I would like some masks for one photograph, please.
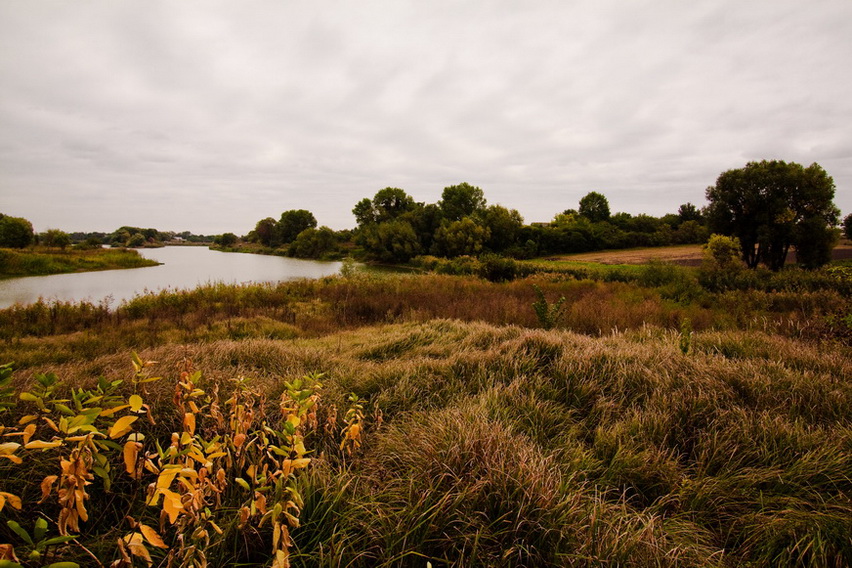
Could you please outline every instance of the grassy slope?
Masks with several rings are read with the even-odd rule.
[[[60,251],[56,249],[17,250],[11,249],[0,249],[0,278],[11,277],[43,275],[114,269],[135,268],[158,265],[156,261],[143,258],[133,249],[101,249]]]
[[[143,357],[160,362],[150,371],[168,377],[151,396],[158,420],[169,424],[175,377],[189,359],[211,382],[225,384],[236,376],[254,376],[256,388],[274,400],[282,381],[311,372],[325,372],[324,418],[352,391],[381,408],[385,421],[378,427],[372,414],[361,449],[349,458],[340,453],[336,439],[318,434],[307,441],[320,457],[299,483],[306,502],[295,537],[297,566],[424,566],[426,562],[464,566],[843,566],[852,563],[852,361],[848,348],[835,343],[800,339],[816,326],[824,305],[840,301],[831,295],[745,293],[712,297],[711,307],[681,306],[663,301],[655,290],[619,283],[538,281],[550,297],[568,296],[565,324],[591,335],[534,329],[530,280],[498,285],[471,279],[428,276],[293,283],[279,287],[209,287],[190,293],[141,298],[115,313],[64,306],[3,311],[9,325],[26,336],[6,337],[0,359],[20,362],[19,381],[47,369],[79,385],[102,373],[111,379],[128,378],[130,348],[143,349]],[[268,556],[235,546],[212,565],[268,561]],[[691,317],[697,326],[684,355],[678,328],[683,317]]]

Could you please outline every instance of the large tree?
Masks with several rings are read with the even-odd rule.
[[[835,187],[832,178],[816,163],[806,168],[799,164],[780,161],[749,162],[745,167],[726,171],[717,178],[716,185],[708,188],[706,194],[709,201],[708,220],[711,231],[737,237],[742,247],[742,258],[751,269],[762,263],[774,271],[783,268],[790,246],[796,247],[799,262],[808,268],[822,265],[830,256],[833,228],[837,221],[839,213],[833,202]]]
[[[415,209],[417,205],[412,197],[400,188],[388,187],[377,192],[372,200],[365,198],[358,202],[353,209],[353,213],[359,226],[363,226],[373,223],[379,223],[393,220]]]
[[[443,190],[442,197],[438,204],[445,219],[451,222],[460,220],[465,217],[476,216],[484,212],[486,205],[483,190],[478,187],[465,183],[447,187]]]
[[[607,221],[610,216],[610,210],[608,202],[605,196],[598,192],[592,191],[582,198],[579,203],[579,214],[594,222]]]
[[[290,210],[283,212],[277,226],[277,234],[280,242],[286,244],[293,242],[301,232],[307,229],[317,227],[317,221],[313,214],[308,210],[301,209],[297,210]]]
[[[13,248],[24,248],[28,246],[32,243],[34,236],[33,228],[30,222],[23,218],[7,216],[0,212],[0,247]]]

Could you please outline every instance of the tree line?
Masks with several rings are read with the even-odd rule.
[[[704,243],[713,233],[733,237],[743,262],[751,268],[763,265],[775,271],[783,267],[790,250],[795,250],[799,264],[810,269],[827,263],[840,236],[840,212],[833,202],[835,187],[833,179],[816,162],[808,167],[776,160],[746,163],[746,167],[724,171],[706,191],[707,204],[702,208],[684,202],[676,212],[657,217],[643,214],[611,213],[607,197],[593,190],[580,199],[577,208],[561,211],[550,222],[526,224],[518,211],[498,204],[489,205],[481,188],[465,183],[445,187],[437,203],[418,202],[402,188],[387,187],[357,202],[352,210],[356,223],[355,229],[338,231],[318,225],[314,214],[304,209],[284,211],[279,218],[265,217],[244,237],[229,233],[210,237],[125,226],[108,235],[75,233],[92,244],[108,243],[117,246],[151,246],[169,241],[212,242],[226,249],[247,241],[298,258],[337,258],[352,253],[366,260],[390,263],[407,263],[414,257],[426,255],[449,258],[494,254],[518,259],[610,249]],[[62,248],[78,240],[55,228],[36,235],[29,220],[0,213],[0,247],[22,248],[39,243]],[[841,222],[846,237],[852,239],[852,213]]]
[[[419,203],[402,188],[388,187],[360,200],[352,209],[357,225],[354,230],[336,231],[318,225],[313,213],[304,209],[285,211],[278,220],[270,217],[260,221],[244,239],[298,257],[331,257],[355,249],[367,260],[403,264],[418,256],[427,255],[450,258],[490,253],[518,259],[610,249],[705,243],[712,233],[733,237],[744,262],[752,268],[762,264],[775,271],[783,267],[790,248],[796,251],[799,264],[810,269],[827,263],[841,233],[837,229],[840,213],[834,204],[835,182],[817,163],[807,167],[781,161],[762,161],[724,172],[706,191],[707,203],[702,209],[691,203],[683,203],[676,212],[658,217],[643,214],[611,213],[607,197],[592,190],[579,201],[577,209],[568,209],[556,215],[551,222],[526,224],[518,211],[498,204],[489,205],[481,188],[465,183],[446,187],[437,203]],[[847,238],[852,238],[852,213],[842,221]]]

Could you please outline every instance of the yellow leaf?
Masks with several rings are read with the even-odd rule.
[[[135,477],[137,468],[136,466],[139,453],[143,445],[137,442],[129,441],[125,443],[123,451],[123,457],[125,466],[127,473]]]
[[[302,458],[293,460],[292,461],[291,465],[293,469],[297,469],[304,468],[308,466],[311,460],[310,458]]]
[[[125,416],[118,419],[114,425],[109,429],[109,437],[113,439],[119,438],[132,430],[131,424],[139,418],[135,416]]]
[[[177,519],[179,514],[183,511],[183,505],[181,501],[180,495],[167,489],[158,489],[164,497],[163,506],[163,510],[168,514],[170,522],[174,524]]]
[[[54,475],[49,475],[51,476],[46,476],[40,484],[42,495],[40,502],[43,502],[51,493],[53,485],[58,478],[58,476]]]
[[[2,499],[2,502],[0,502],[0,510],[2,510],[3,505],[6,501],[12,507],[20,511],[22,507],[22,502],[21,498],[8,492],[4,492],[0,491],[0,499]]]
[[[103,409],[98,416],[105,417],[111,416],[117,412],[130,407],[130,405],[121,405],[113,408]]]
[[[23,425],[33,421],[37,419],[39,415],[26,415],[19,419],[18,423],[19,425]]]
[[[61,446],[63,442],[60,440],[55,440],[50,442],[39,440],[29,442],[25,445],[25,449],[44,449],[55,448]]]
[[[23,444],[27,444],[35,433],[36,429],[36,424],[31,423],[26,426],[23,432]]]
[[[59,432],[60,430],[59,428],[54,421],[49,418],[45,417],[43,417],[43,419],[54,431]]]
[[[14,453],[17,449],[21,447],[21,444],[14,442],[8,442],[0,444],[0,455],[10,455]]]
[[[196,420],[194,413],[185,413],[184,418],[183,424],[185,432],[187,432],[191,435],[195,434]]]
[[[131,411],[137,412],[142,409],[143,404],[143,400],[140,395],[135,394],[130,396],[128,400]]]
[[[179,472],[180,470],[177,468],[164,468],[160,473],[157,482],[157,489],[168,489]]]
[[[157,532],[152,528],[144,524],[140,524],[139,528],[141,532],[145,539],[152,545],[161,548],[167,549],[168,547]]]
[[[142,535],[139,533],[133,533],[129,536],[130,538],[125,537],[125,541],[130,552],[132,554],[141,558],[146,562],[148,566],[151,566],[153,562],[147,549],[144,544]]]
[[[291,423],[292,424],[294,428],[296,428],[300,425],[301,421],[299,417],[294,414],[290,414],[287,418],[287,422]]]

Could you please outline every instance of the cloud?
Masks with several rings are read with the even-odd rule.
[[[528,221],[547,220],[592,189],[606,194],[615,210],[664,214],[684,202],[703,203],[704,190],[722,171],[764,158],[822,164],[836,181],[840,209],[852,211],[852,143],[845,127],[852,117],[848,57],[852,43],[852,5],[843,0],[806,5],[792,0],[743,2],[607,1],[556,2],[389,2],[281,3],[261,0],[239,3],[182,2],[0,3],[0,211],[26,216],[38,227],[110,230],[125,223],[201,232],[248,232],[257,220],[295,207],[313,210],[320,223],[341,229],[355,225],[350,210],[357,201],[388,185],[402,187],[420,201],[437,201],[444,186],[464,181],[482,186],[489,201],[519,209]]]

